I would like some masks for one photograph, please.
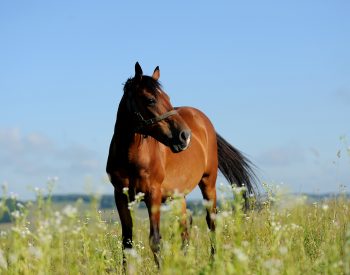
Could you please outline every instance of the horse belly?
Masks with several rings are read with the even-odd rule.
[[[180,153],[174,154],[171,156],[165,171],[165,177],[162,184],[162,193],[164,197],[171,196],[176,193],[187,194],[191,192],[198,184],[202,178],[205,172],[206,166],[206,157],[205,152],[200,144],[193,140],[192,146],[186,150]]]

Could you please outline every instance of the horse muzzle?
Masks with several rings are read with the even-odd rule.
[[[177,138],[173,140],[173,141],[169,146],[173,153],[178,153],[185,150],[189,147],[191,139],[191,131],[189,130],[182,130],[179,134]]]

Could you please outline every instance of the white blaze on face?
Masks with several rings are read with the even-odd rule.
[[[111,176],[108,172],[107,174],[110,182],[111,182]]]
[[[186,140],[186,145],[184,149],[183,150],[183,151],[187,149],[189,146],[191,139],[191,134]]]
[[[186,147],[188,147],[190,143],[191,139],[191,135],[189,135],[189,136],[186,140]]]

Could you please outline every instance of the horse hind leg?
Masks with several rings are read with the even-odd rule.
[[[183,196],[183,198],[181,198],[181,209],[180,226],[182,242],[182,249],[184,250],[185,254],[187,253],[187,249],[189,242],[189,232],[187,218],[187,213],[186,200]],[[190,218],[191,220],[192,218],[190,215]],[[190,219],[190,223],[190,224],[192,223]]]
[[[211,232],[211,254],[212,258],[215,253],[216,249],[215,240],[215,220],[217,211],[216,204],[216,187],[215,185],[216,181],[216,177],[204,176],[206,177],[203,177],[199,184],[203,197],[203,199],[207,201],[206,208],[207,213],[206,216],[207,225]]]

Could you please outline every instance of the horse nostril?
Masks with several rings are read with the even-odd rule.
[[[192,132],[188,130],[184,130],[180,132],[179,137],[180,141],[183,143],[187,143],[190,137],[191,133]]]

